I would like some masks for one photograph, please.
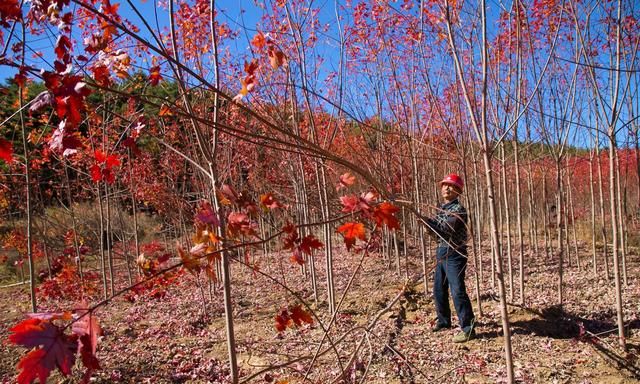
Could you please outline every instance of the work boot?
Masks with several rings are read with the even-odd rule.
[[[436,325],[430,330],[433,332],[437,332],[441,331],[445,329],[449,329],[452,327],[449,325],[444,325],[440,323],[436,323]]]
[[[468,332],[462,331],[454,336],[453,341],[455,343],[464,343],[468,341],[476,338],[476,335],[475,330],[472,329]]]

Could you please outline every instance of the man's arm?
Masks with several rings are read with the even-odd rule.
[[[424,223],[429,229],[428,233],[435,238],[447,240],[456,232],[461,230],[465,230],[466,216],[467,215],[466,210],[462,207],[458,205],[457,209],[452,210],[439,215],[434,218],[430,218],[422,217]]]

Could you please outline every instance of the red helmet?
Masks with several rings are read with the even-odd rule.
[[[447,175],[444,179],[440,181],[439,185],[446,184],[452,185],[456,187],[461,191],[463,190],[464,184],[462,177],[456,174],[452,173],[452,174]]]

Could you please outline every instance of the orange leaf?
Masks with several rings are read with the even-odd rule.
[[[356,243],[356,239],[365,240],[365,233],[364,224],[358,223],[348,222],[339,227],[337,230],[339,232],[343,235],[346,246],[348,250]]]
[[[177,250],[182,260],[184,268],[195,274],[200,273],[200,264],[198,258],[192,257],[190,253],[186,252],[178,243]]]
[[[271,209],[281,208],[282,206],[272,195],[271,193],[267,193],[260,196],[260,204],[266,208]]]
[[[163,78],[160,71],[160,66],[155,66],[150,68],[149,80],[151,85],[153,86],[157,86],[158,84]]]
[[[295,248],[292,255],[291,254],[290,261],[293,263],[295,263],[299,265],[304,265],[305,263],[305,261],[303,257],[302,258],[302,254],[298,248]]]
[[[375,221],[378,226],[386,225],[390,229],[399,229],[399,223],[395,215],[399,208],[388,202],[384,202],[374,208],[373,216]]]
[[[159,115],[160,116],[168,116],[166,117],[172,116],[174,115],[172,111],[170,109],[166,104],[162,104],[160,108]]]
[[[268,55],[271,67],[275,70],[282,66],[286,66],[287,64],[287,59],[283,52],[280,50],[272,47],[268,51]]]
[[[250,43],[258,49],[260,49],[264,48],[267,42],[265,37],[263,33],[262,32],[258,32],[254,37]]]

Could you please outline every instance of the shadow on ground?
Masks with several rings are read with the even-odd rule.
[[[552,306],[539,310],[513,305],[521,309],[520,313],[514,315],[511,324],[512,334],[529,335],[553,338],[566,340],[571,339],[588,344],[605,359],[622,371],[635,378],[640,380],[640,344],[627,343],[627,351],[623,352],[618,346],[609,344],[599,337],[617,333],[617,325],[615,321],[615,312],[609,311],[592,314],[590,318],[583,317],[567,312],[560,306]],[[500,324],[493,322],[483,324],[478,331],[478,336],[482,338],[494,338],[499,336]],[[626,333],[628,336],[632,329],[640,329],[640,320],[636,319],[627,324]],[[483,327],[490,331],[483,332]]]

